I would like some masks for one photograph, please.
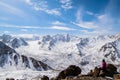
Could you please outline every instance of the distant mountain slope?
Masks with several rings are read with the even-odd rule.
[[[2,42],[3,42],[12,47],[13,48],[17,48],[21,46],[27,46],[29,44],[22,38],[16,38],[9,35],[3,34],[0,38]]]
[[[115,60],[120,58],[120,38],[118,38],[118,39],[112,42],[107,43],[101,47],[100,52],[103,52],[105,57],[108,58],[106,57],[110,57],[112,61],[116,61]]]
[[[28,56],[18,54],[16,51],[2,42],[0,40],[0,67],[4,69],[8,69],[12,70],[16,69],[15,70],[25,69],[28,68],[34,70],[41,70],[39,71],[43,70],[47,70],[51,69],[48,65],[42,62],[31,57],[26,57]]]

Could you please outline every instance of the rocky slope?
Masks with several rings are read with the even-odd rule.
[[[48,70],[52,68],[50,67],[46,64],[42,62],[31,57],[26,57],[28,56],[18,54],[15,50],[7,45],[1,41],[0,42],[0,67],[4,69],[10,69],[15,70],[13,69],[17,70],[24,69],[28,68],[34,70],[40,70],[38,71],[44,70]]]
[[[12,47],[13,48],[17,48],[21,46],[28,46],[28,43],[22,38],[13,37],[9,35],[3,34],[4,35],[0,36],[0,40],[6,44]]]

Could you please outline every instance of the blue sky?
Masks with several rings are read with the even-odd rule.
[[[120,33],[120,0],[0,0],[0,33],[20,34],[63,34],[65,33],[79,35],[92,35],[111,34],[116,34]]]

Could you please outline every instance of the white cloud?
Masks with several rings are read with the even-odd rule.
[[[75,29],[66,27],[60,26],[52,26],[51,29],[62,30],[67,30],[65,31],[73,30],[77,30]]]
[[[67,9],[71,9],[72,8],[71,3],[67,3],[63,5],[61,5],[62,8]]]
[[[42,8],[34,6],[34,9],[37,11],[42,11],[47,13],[48,14],[60,16],[62,14],[57,10],[59,9],[52,9]]]
[[[65,26],[66,24],[59,21],[56,21],[52,23],[53,25],[54,26],[50,27],[51,29],[62,30],[68,31],[72,30],[76,30],[77,29],[70,28]]]
[[[37,29],[42,27],[36,26],[22,26],[14,25],[4,24],[0,24],[0,27],[13,28],[18,28],[31,29]]]
[[[11,32],[9,31],[5,31],[2,33],[8,34]]]
[[[107,30],[103,29],[104,30],[96,30],[92,31],[84,30],[80,30],[80,32],[81,32],[85,35],[94,35],[92,36],[101,35],[107,34],[111,33]]]
[[[8,4],[1,1],[0,2],[0,9],[4,11],[6,11],[11,14],[24,18],[26,16],[28,16],[23,12],[25,11],[20,10],[22,9],[17,8],[14,6]]]
[[[78,10],[75,15],[76,15],[76,21],[72,22],[72,24],[73,24],[80,27],[84,29],[85,30],[80,30],[80,32],[83,32],[81,33],[88,35],[86,34],[90,35],[94,35],[97,34],[95,35],[107,34],[111,34],[113,32],[114,34],[113,27],[115,26],[114,22],[115,23],[114,19],[106,13],[100,14],[95,14],[91,12],[87,11],[84,11],[83,8],[82,8],[78,9]],[[91,21],[85,21],[83,20],[84,12],[92,16],[95,16],[95,19]]]
[[[70,0],[60,0],[60,2],[64,4],[68,2],[70,2]]]
[[[108,16],[106,14],[102,14],[102,15],[97,16],[98,20],[102,23],[108,23],[110,21]]]
[[[45,12],[49,14],[60,16],[62,14],[57,10],[59,9],[54,9],[48,10],[50,9],[45,9]]]
[[[25,32],[29,31],[26,29],[21,29],[21,31]]]
[[[77,11],[76,15],[75,13],[76,18],[76,22],[77,22],[80,21],[78,22],[82,21],[82,19],[83,13],[82,15],[83,9],[81,8],[80,7]]]
[[[72,1],[70,0],[60,0],[60,2],[62,5],[61,6],[62,8],[68,10],[66,9],[70,9],[73,8],[72,3]]]
[[[91,31],[85,30],[81,30],[81,32],[83,32],[85,34],[93,34],[97,35],[101,33],[100,31]]]
[[[89,11],[86,11],[86,13],[90,15],[94,15],[95,14]]]
[[[27,4],[32,5],[34,4],[30,1],[32,0],[24,0]]]
[[[82,14],[83,10],[81,7],[77,12],[76,15],[76,22],[72,22],[73,24],[82,28],[90,29],[94,29],[98,27],[95,22],[91,22],[93,21],[89,22],[83,21],[82,16],[83,18],[83,12]]]
[[[66,24],[59,21],[56,21],[51,23],[54,25],[64,25]]]
[[[55,8],[51,9],[49,9],[47,1],[43,0],[39,0],[35,2],[36,1],[29,0],[25,0],[25,1],[27,4],[32,6],[34,10],[38,11],[42,11],[48,14],[60,16],[61,15],[61,11],[60,13],[59,9]]]
[[[7,28],[18,28],[22,30],[20,31],[26,31],[24,32],[29,31],[26,29],[47,29],[52,30],[50,29],[63,30],[67,30],[65,31],[70,30],[77,30],[72,28],[62,26],[58,26],[46,27],[34,26],[23,26],[13,25],[9,25],[5,24],[7,25],[0,25],[0,27]]]
[[[100,15],[99,14],[98,19],[102,19],[105,18],[105,15]]]
[[[20,34],[15,35],[16,34],[12,35],[16,37],[28,38],[32,38],[35,37],[33,36],[38,34]]]
[[[90,29],[94,29],[98,27],[94,22],[80,22],[78,23],[72,22],[73,24],[82,28]]]
[[[82,8],[78,9],[78,10],[76,14],[76,21],[71,23],[75,24],[74,25],[87,29],[95,29],[93,30],[98,29],[109,29],[107,28],[114,26],[112,25],[114,21],[112,18],[113,17],[111,17],[107,14],[106,13],[102,14],[98,14],[100,15],[96,14],[92,13],[93,12],[86,11],[87,14],[91,15],[96,17],[97,18],[92,21],[83,21],[83,15],[85,11],[84,12],[83,8]]]
[[[116,19],[114,19],[106,13],[105,13],[103,14],[102,14],[98,16],[97,15],[98,21],[101,25],[103,25],[107,27],[113,26],[118,23],[114,20]]]
[[[87,14],[92,16],[96,16],[95,17],[99,15],[89,11],[86,11]]]

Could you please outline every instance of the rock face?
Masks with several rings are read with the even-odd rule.
[[[73,65],[70,65],[68,68],[60,72],[56,79],[59,80],[60,79],[64,79],[68,76],[76,76],[80,74],[81,73],[81,69],[77,66]]]
[[[100,72],[100,69],[97,67],[95,67],[93,75],[94,77],[98,77]]]
[[[90,71],[87,75],[87,76],[98,77],[105,77],[106,76],[113,77],[114,74],[118,74],[117,69],[113,64],[107,64],[106,69],[105,71],[104,71],[99,68],[95,67],[94,71]]]
[[[112,77],[113,77],[113,75],[118,73],[117,70],[117,68],[112,64],[107,64],[106,69],[106,75]]]
[[[117,68],[112,64],[107,64],[106,69],[108,70],[106,71],[113,72],[117,72]]]
[[[5,43],[9,43],[11,41],[12,37],[9,35],[3,34],[1,37],[2,41]]]
[[[120,78],[120,74],[115,74],[114,76],[114,80],[119,80]]]
[[[23,55],[21,55],[22,61],[22,62],[26,68],[27,67],[30,68],[29,61],[27,57]]]
[[[49,35],[43,36],[41,43],[42,42],[41,48],[48,48],[48,50],[51,50],[53,46],[56,46],[54,45],[58,42],[69,42],[70,41],[70,37],[67,33],[67,35],[62,35],[59,34],[52,36]]]
[[[44,75],[41,79],[42,80],[49,80],[49,77],[48,77]]]
[[[39,70],[42,71],[40,70],[44,70],[53,69],[50,67],[46,64],[42,62],[30,57],[30,59],[35,69]]]
[[[25,39],[19,38],[20,39],[16,38],[15,38],[11,41],[11,45],[13,48],[17,48],[21,46],[21,45],[26,46],[29,44],[23,40]]]
[[[120,38],[119,38],[115,41],[107,43],[101,47],[100,52],[104,52],[105,54],[103,55],[107,58],[108,57],[110,57],[113,62],[114,60],[115,62],[116,58],[120,58],[120,48],[119,50],[120,44]]]
[[[81,73],[81,69],[78,67],[74,65],[71,65],[66,69],[60,72],[56,79],[52,78],[51,80],[114,80],[112,79],[117,80],[119,80],[120,78],[120,74],[117,73],[117,68],[112,64],[107,64],[106,71],[104,71],[97,67],[96,66],[93,71],[92,69],[88,74],[84,75],[86,74],[82,75],[84,74],[79,74]],[[113,77],[114,75],[114,79]]]
[[[13,48],[17,48],[21,46],[27,46],[29,44],[22,38],[15,38],[9,35],[3,34],[4,35],[0,36],[1,41],[5,43],[6,44],[7,44]]]
[[[13,67],[13,66],[18,69],[23,69],[28,68],[41,71],[42,70],[47,70],[52,68],[50,67],[46,64],[42,62],[31,57],[26,57],[28,56],[18,54],[15,50],[11,48],[2,42],[0,40],[0,67],[4,67],[6,69],[9,67],[7,66],[12,67]]]
[[[83,77],[78,77],[71,79],[66,79],[69,80],[114,80],[112,79],[100,77],[93,77],[85,76]]]
[[[18,58],[20,57],[19,54],[17,54],[15,50],[9,47],[2,42],[0,40],[0,66],[2,67],[7,63],[11,65],[12,65],[11,60],[15,62],[14,63],[16,66],[18,63]]]

